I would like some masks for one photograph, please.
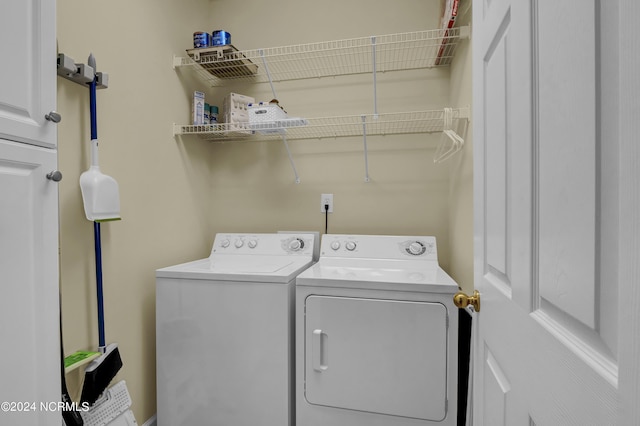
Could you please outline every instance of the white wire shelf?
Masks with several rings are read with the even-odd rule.
[[[194,135],[206,140],[219,142],[245,140],[268,140],[275,139],[280,140],[284,135],[288,140],[334,138],[360,136],[411,134],[441,132],[445,129],[444,110],[432,110],[430,111],[421,111],[394,113],[358,115],[333,117],[311,118],[306,119],[308,124],[300,126],[283,126],[276,122],[272,123],[262,123],[257,131],[254,123],[253,130],[249,123],[223,123],[212,125],[191,125],[173,124],[173,136]],[[457,120],[469,118],[469,108],[464,108],[452,109],[452,117],[455,126],[459,125]]]
[[[182,67],[196,72],[200,78],[212,86],[221,86],[238,79],[256,83],[268,82],[270,76],[272,81],[284,81],[376,72],[429,68],[450,65],[458,40],[469,36],[469,27],[431,30],[339,40],[307,44],[241,51],[230,45],[186,50],[189,56],[183,57],[173,56],[173,67]]]

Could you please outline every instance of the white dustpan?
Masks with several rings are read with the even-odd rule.
[[[85,213],[88,220],[99,222],[104,221],[121,220],[120,211],[119,187],[117,182],[111,177],[102,173],[97,163],[97,140],[91,140],[92,164],[89,169],[81,174],[80,183],[83,200]]]
[[[97,125],[96,100],[96,76],[90,84],[91,145],[91,167],[80,176],[80,183],[84,206],[86,216],[88,220],[96,222],[117,220],[121,220],[120,213],[119,188],[117,182],[112,178],[102,173],[98,165],[98,148]],[[96,64],[95,59],[91,53],[88,60],[89,66],[96,70]]]

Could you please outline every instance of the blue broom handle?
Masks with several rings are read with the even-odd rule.
[[[99,338],[99,347],[103,353],[106,346],[105,340],[104,319],[103,294],[102,266],[101,245],[101,231],[99,222],[94,222],[95,259],[96,265],[96,279],[97,301],[98,320]]]
[[[97,77],[94,77],[93,81],[90,84],[90,112],[91,118],[90,116],[91,128],[91,140],[97,140],[97,124],[96,91],[96,81]]]
[[[101,241],[101,230],[99,222],[94,222],[94,235],[95,251],[96,273],[96,286],[97,300],[99,343],[99,347],[103,353],[106,347],[104,325],[104,314],[102,268]],[[91,140],[97,140],[96,83],[96,76],[90,84],[90,104]]]
[[[102,270],[101,239],[101,234],[100,223],[94,221],[94,234],[96,273],[96,286],[99,336],[99,348],[102,353],[105,353],[106,349],[104,326],[104,314]],[[90,117],[91,129],[92,151],[98,147],[92,142],[97,140],[97,120],[96,93],[97,77],[94,73],[94,77],[89,86],[90,98]],[[88,59],[88,63],[96,72],[96,63],[92,53]],[[96,164],[97,156],[92,154],[92,164]]]

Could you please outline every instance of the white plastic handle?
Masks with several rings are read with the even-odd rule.
[[[312,342],[312,363],[314,371],[322,372],[328,369],[327,360],[328,362],[328,351],[327,353],[328,336],[325,332],[324,334],[321,329],[317,329],[313,331]]]

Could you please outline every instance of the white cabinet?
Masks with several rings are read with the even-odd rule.
[[[0,370],[0,402],[8,402],[0,414],[0,423],[13,426],[50,425],[60,426],[61,412],[52,405],[61,400],[59,318],[58,218],[58,183],[46,176],[57,168],[57,131],[55,122],[44,118],[56,109],[56,19],[55,0],[3,0],[0,4],[0,55],[3,61],[0,70],[0,340],[4,348]]]
[[[56,147],[56,123],[44,118],[56,109],[56,69],[55,0],[2,0],[0,7],[0,56],[2,63],[0,70],[0,138],[52,148]]]
[[[9,141],[0,140],[0,340],[4,348],[0,370],[3,385],[0,388],[0,402],[35,403],[33,412],[0,412],[0,423],[13,426],[48,425],[60,426],[60,412],[41,410],[40,404],[61,401],[60,373],[58,261],[58,190],[56,182],[47,178],[47,174],[56,169],[57,151]]]

